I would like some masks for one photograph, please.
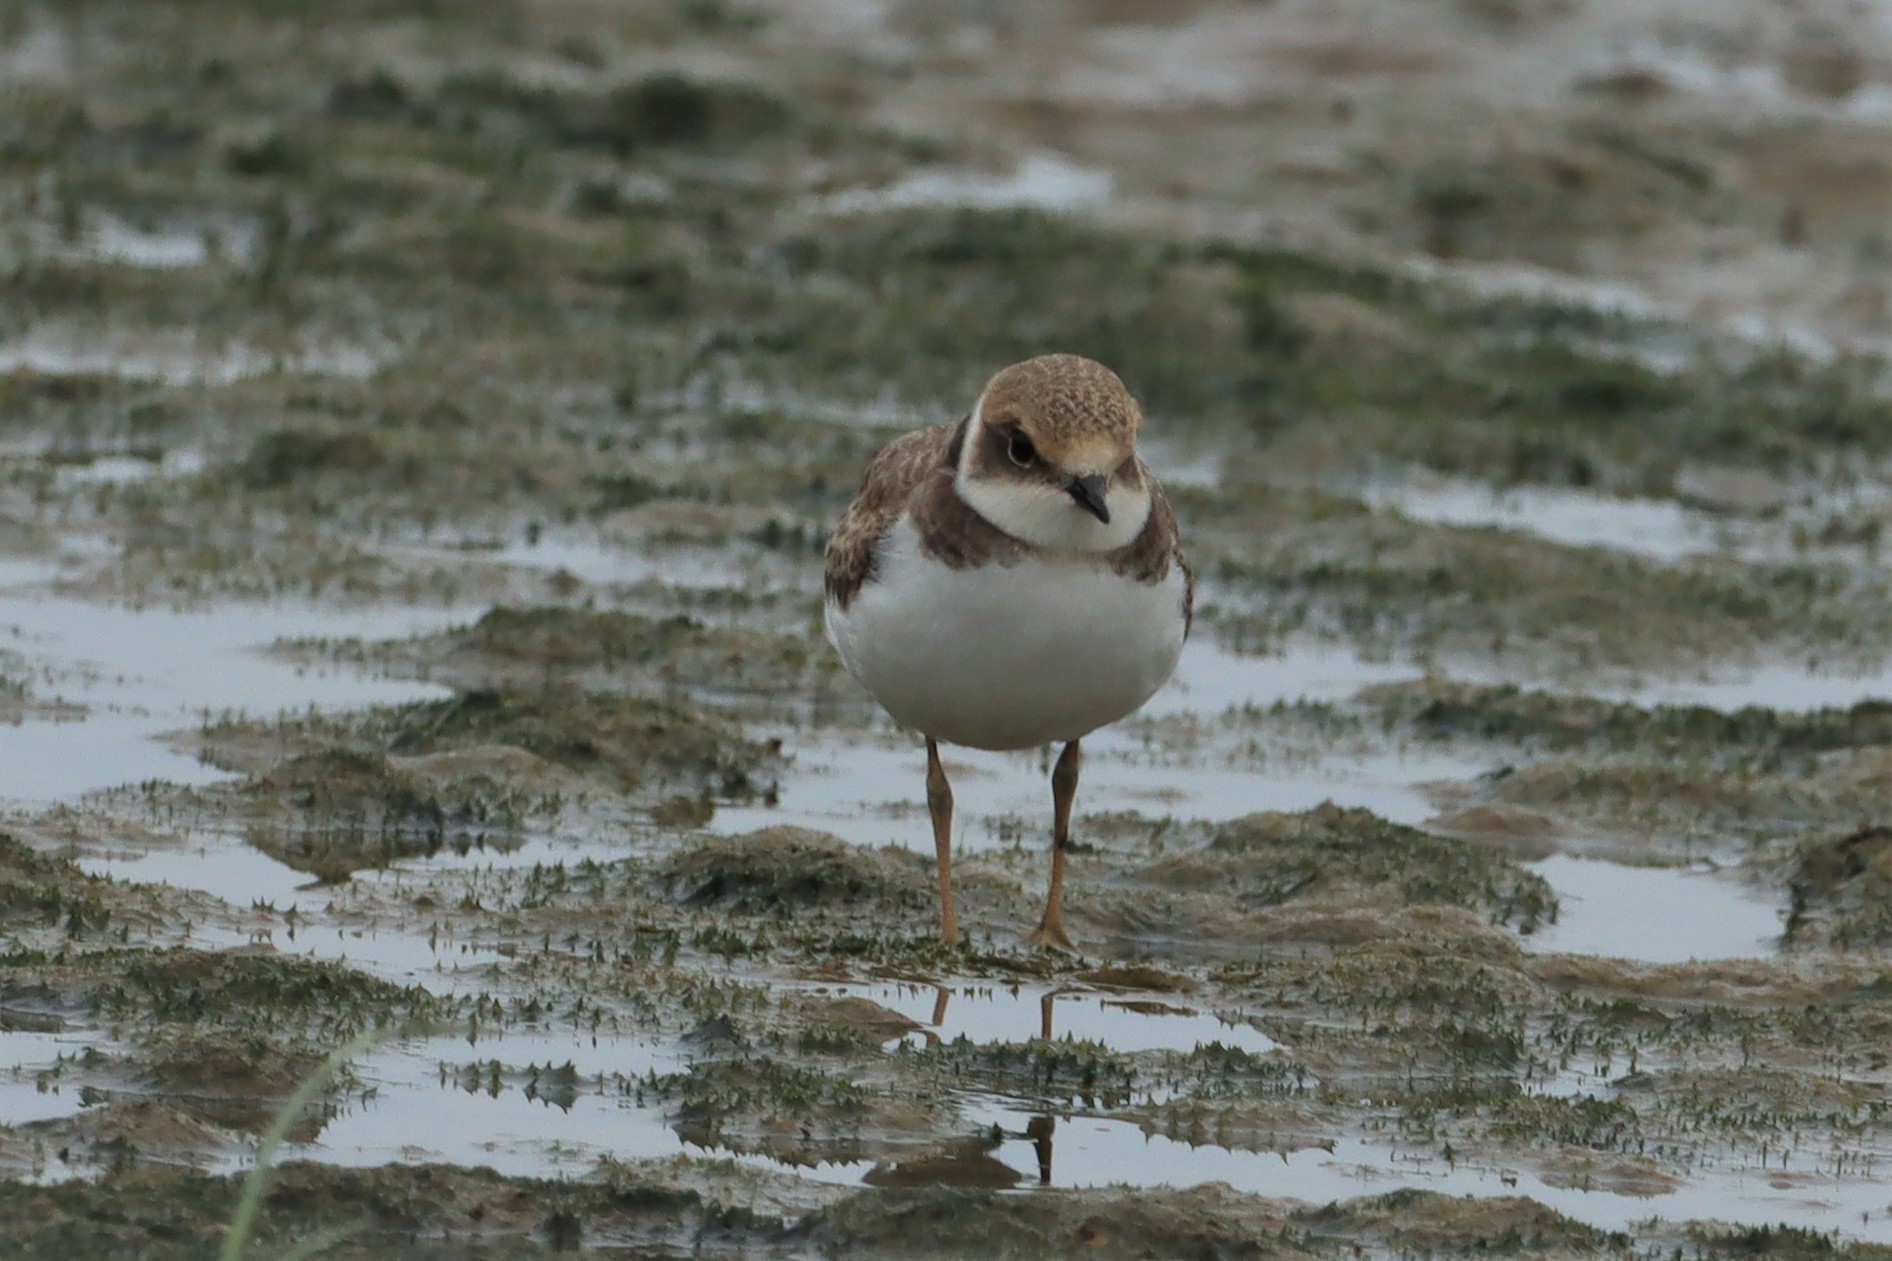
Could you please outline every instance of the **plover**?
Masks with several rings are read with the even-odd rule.
[[[937,750],[940,741],[989,751],[1064,744],[1052,775],[1053,831],[1050,883],[1044,914],[1027,942],[1071,948],[1062,915],[1064,869],[1083,736],[1138,709],[1172,675],[1190,628],[1194,585],[1168,499],[1134,450],[1142,412],[1115,372],[1087,358],[1055,353],[1012,365],[993,375],[967,418],[906,434],[879,452],[827,546],[825,628],[848,670],[895,720],[925,737],[927,797],[936,847],[943,937],[958,937],[950,869],[953,796]]]

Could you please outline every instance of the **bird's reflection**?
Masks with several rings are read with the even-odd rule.
[[[1057,1118],[1049,1114],[1032,1115],[1021,1132],[993,1125],[972,1136],[951,1140],[909,1160],[881,1163],[865,1175],[864,1182],[877,1187],[904,1188],[938,1185],[1001,1189],[1016,1186],[1028,1177],[995,1155],[1007,1143],[1026,1139],[1033,1145],[1039,1185],[1050,1186],[1053,1178],[1053,1144]],[[915,1030],[932,1046],[940,1045],[954,990],[950,986],[934,983],[935,999],[929,1026]],[[1085,991],[1063,987],[1040,996],[1040,1038],[1049,1041],[1055,1037],[1055,1008],[1058,997]]]
[[[953,990],[947,985],[932,982],[931,988],[935,989],[935,1002],[928,1026],[916,1030],[931,1045],[939,1045],[943,1040],[941,1031],[948,1016]],[[1056,1037],[1054,1014],[1056,1000],[1061,997],[1090,992],[1078,987],[1062,987],[1045,992],[1040,999],[1040,1024],[1039,1039],[1050,1041]],[[1125,1008],[1138,1009],[1131,1003],[1121,1003]]]
[[[1006,1143],[1023,1139],[1033,1143],[1039,1185],[1050,1186],[1053,1180],[1053,1146],[1056,1118],[1046,1113],[1031,1117],[1022,1131],[1013,1131],[994,1125],[973,1136],[952,1140],[911,1159],[878,1164],[863,1177],[866,1184],[886,1188],[913,1188],[938,1185],[993,1189],[1017,1187],[1027,1176],[995,1155]]]
[[[1053,1143],[1056,1121],[1052,1115],[1041,1114],[1031,1118],[1026,1127],[1025,1134],[1032,1141],[1038,1165],[1040,1185],[1052,1185],[1052,1165]]]

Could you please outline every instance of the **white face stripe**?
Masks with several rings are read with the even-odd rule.
[[[983,428],[983,408],[986,397],[986,391],[982,390],[976,401],[970,414],[960,455],[956,478],[956,485],[964,483],[969,476],[972,450]]]
[[[1100,522],[1064,492],[1052,486],[973,476],[972,461],[974,447],[982,433],[986,392],[982,391],[971,413],[954,483],[955,493],[986,520],[1014,538],[1052,551],[1108,552],[1128,544],[1138,536],[1148,519],[1152,503],[1147,485],[1131,488],[1113,484],[1105,495],[1111,521]]]
[[[1102,522],[1078,505],[1070,495],[1051,485],[970,477],[963,467],[955,481],[955,492],[982,517],[1011,536],[1038,547],[1055,551],[1108,552],[1128,544],[1141,532],[1150,514],[1151,502],[1148,487],[1111,486],[1106,497],[1111,521]]]

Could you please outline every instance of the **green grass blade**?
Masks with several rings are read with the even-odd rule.
[[[272,1172],[274,1158],[289,1129],[315,1095],[324,1089],[334,1074],[363,1051],[391,1036],[393,1031],[376,1029],[364,1032],[331,1052],[317,1068],[303,1080],[281,1107],[259,1143],[255,1162],[245,1180],[235,1213],[219,1254],[219,1261],[241,1261]],[[308,1255],[308,1244],[325,1238],[319,1233],[313,1240],[304,1242],[292,1256]]]

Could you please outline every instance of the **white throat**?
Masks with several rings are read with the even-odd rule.
[[[971,456],[982,419],[983,393],[972,413],[955,480],[955,493],[984,519],[1011,536],[1036,547],[1057,551],[1104,553],[1125,546],[1139,535],[1150,514],[1151,500],[1147,485],[1133,489],[1113,484],[1105,495],[1110,521],[1102,522],[1056,486],[975,477],[971,470]]]

